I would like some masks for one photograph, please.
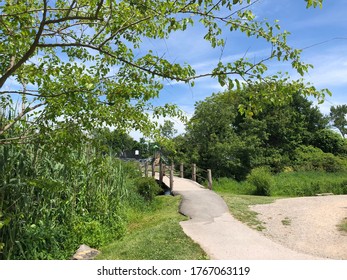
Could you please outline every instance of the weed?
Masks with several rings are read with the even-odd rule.
[[[291,221],[292,222],[290,218],[286,217],[281,221],[284,226],[288,226],[291,225]]]
[[[344,219],[343,219],[341,223],[338,225],[337,226],[339,230],[344,232],[347,233],[347,218],[346,218]]]

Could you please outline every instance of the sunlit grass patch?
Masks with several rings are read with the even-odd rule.
[[[140,260],[160,260],[207,259],[207,256],[203,250],[184,233],[179,223],[187,218],[178,213],[178,209],[181,198],[178,196],[174,197],[170,196],[161,196],[156,198],[155,205],[150,210],[131,214],[130,221],[128,227],[128,232],[122,240],[118,240],[113,243],[101,248],[101,254],[97,259],[105,259]]]

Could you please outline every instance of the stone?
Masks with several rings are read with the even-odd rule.
[[[74,255],[73,255],[72,259],[75,260],[91,260],[95,258],[100,252],[98,250],[91,248],[88,246],[84,244],[82,244],[78,249]]]
[[[316,194],[316,196],[330,196],[335,194],[332,193],[318,193],[320,194]]]

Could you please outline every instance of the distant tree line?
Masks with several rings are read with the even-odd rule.
[[[338,128],[343,136],[345,131],[338,125],[343,122],[336,112],[341,107],[332,108],[331,117],[323,115],[318,108],[301,93],[293,84],[276,84],[276,102],[280,101],[281,105],[274,105],[272,101],[265,98],[262,103],[262,107],[257,107],[253,115],[241,114],[239,108],[244,104],[251,104],[253,98],[262,94],[261,86],[251,87],[215,94],[196,104],[195,113],[188,123],[186,129],[186,133],[174,138],[175,150],[172,154],[177,162],[196,163],[202,168],[212,168],[214,176],[234,178],[238,180],[244,179],[252,169],[261,166],[269,166],[273,172],[280,172],[285,169],[302,170],[323,170],[332,172],[346,169],[347,142],[341,135],[331,129],[330,123]],[[281,101],[281,96],[287,96]]]

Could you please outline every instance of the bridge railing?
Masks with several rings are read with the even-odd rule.
[[[161,162],[157,165],[153,162],[152,165],[145,161],[143,168],[145,169],[143,170],[145,177],[149,177],[149,172],[154,179],[157,171],[159,174],[159,182],[163,184],[163,179],[166,175],[170,181],[170,190],[172,193],[174,181],[174,176],[184,178],[185,172],[185,167],[183,163],[179,164],[179,170],[175,170],[175,165],[173,164],[169,166],[166,165]],[[196,164],[192,164],[191,167],[191,180],[196,182],[198,177],[201,181],[207,180],[209,189],[212,190],[212,173],[210,168],[206,170],[198,167]],[[201,176],[200,173],[205,173],[207,176]]]

